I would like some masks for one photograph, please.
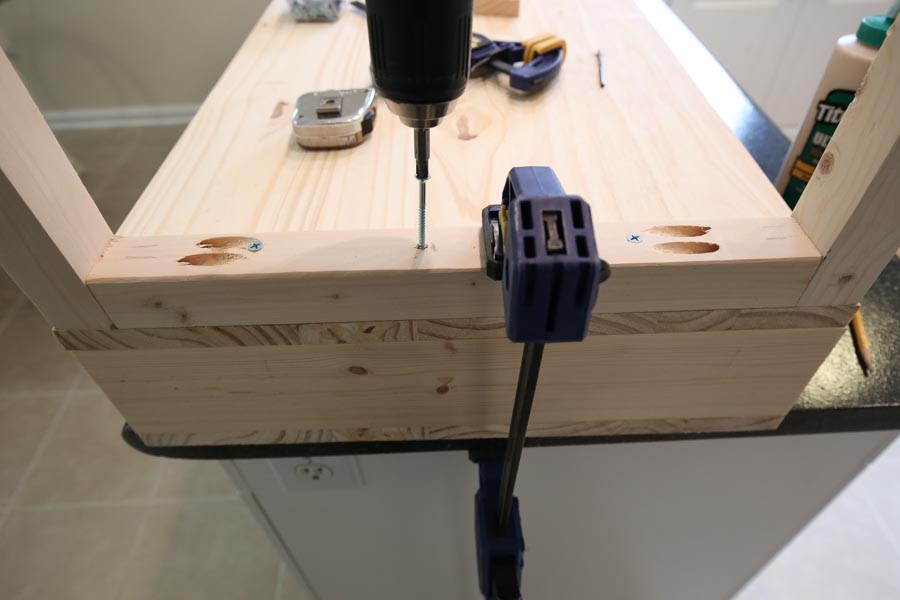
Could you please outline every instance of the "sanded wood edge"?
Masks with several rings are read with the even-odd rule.
[[[798,303],[811,305],[860,302],[900,245],[900,111],[896,110],[900,102],[900,33],[893,26],[826,149],[793,214],[825,258]]]
[[[73,328],[111,326],[111,322],[85,284],[85,280],[111,239],[112,233],[27,90],[4,53],[0,50],[0,183],[0,264],[53,326]]]
[[[519,15],[520,5],[519,0],[474,0],[474,13],[477,15],[484,15],[507,16],[514,17]]]
[[[503,316],[500,285],[484,276],[480,226],[431,230],[428,250],[416,251],[413,230],[330,231],[205,237],[200,235],[119,238],[111,245],[88,279],[88,284],[118,328],[169,327],[492,317]],[[695,223],[674,222],[604,223],[595,225],[600,255],[612,265],[613,277],[602,286],[600,303],[603,312],[637,312],[794,306],[822,258],[792,217],[777,218]],[[247,246],[258,238],[263,248],[251,253]],[[642,243],[629,243],[632,232],[642,235]]]
[[[63,348],[73,351],[93,351],[256,346],[286,346],[332,344],[369,344],[434,340],[487,339],[505,339],[505,323],[501,317],[464,319],[376,321],[370,322],[228,326],[94,330],[53,330]],[[800,307],[632,313],[603,313],[593,315],[588,335],[607,335],[767,329],[792,329],[839,327],[846,325],[857,310],[857,305],[828,307]]]
[[[478,427],[466,426],[375,429],[335,429],[267,431],[250,431],[240,434],[192,433],[148,433],[139,435],[147,446],[195,446],[273,444],[307,444],[349,442],[385,442],[505,438],[509,430],[507,425]],[[529,438],[552,437],[575,437],[679,434],[775,430],[783,419],[782,415],[744,417],[581,422],[556,424],[529,424]]]

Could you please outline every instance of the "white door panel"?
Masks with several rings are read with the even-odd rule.
[[[838,38],[848,33],[855,33],[861,18],[867,15],[883,13],[887,8],[887,2],[867,0],[807,0],[804,4],[794,34],[790,36],[784,54],[778,64],[774,65],[770,89],[760,100],[770,117],[781,126],[798,125],[802,122]]]
[[[890,0],[672,0],[670,5],[746,91],[783,130],[796,129],[802,121],[837,38],[855,30],[864,15],[884,13]]]

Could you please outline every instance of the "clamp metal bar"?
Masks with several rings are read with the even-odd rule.
[[[544,349],[544,343],[525,343],[523,351],[509,432],[503,462],[499,494],[499,512],[498,527],[501,532],[506,530],[513,501],[514,489],[537,383]]]

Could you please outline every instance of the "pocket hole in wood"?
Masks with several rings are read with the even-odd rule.
[[[716,252],[720,249],[719,244],[703,242],[668,242],[655,245],[654,249],[660,252],[674,254],[703,254]]]
[[[246,248],[249,243],[254,242],[256,238],[239,236],[226,236],[222,237],[209,238],[202,240],[196,244],[199,248],[222,249]]]
[[[652,234],[670,237],[698,237],[704,235],[709,232],[711,228],[707,226],[683,225],[671,225],[667,226],[656,226],[646,231]]]
[[[185,256],[178,260],[178,263],[193,266],[215,266],[227,264],[237,260],[246,259],[243,255],[232,253],[209,253],[205,254],[197,254]]]

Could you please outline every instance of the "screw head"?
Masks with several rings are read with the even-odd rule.
[[[633,243],[641,243],[642,241],[642,237],[640,234],[634,233],[629,233],[626,238],[628,242]]]
[[[259,240],[253,240],[248,244],[247,249],[251,252],[256,252],[260,251],[263,247],[263,243]]]

